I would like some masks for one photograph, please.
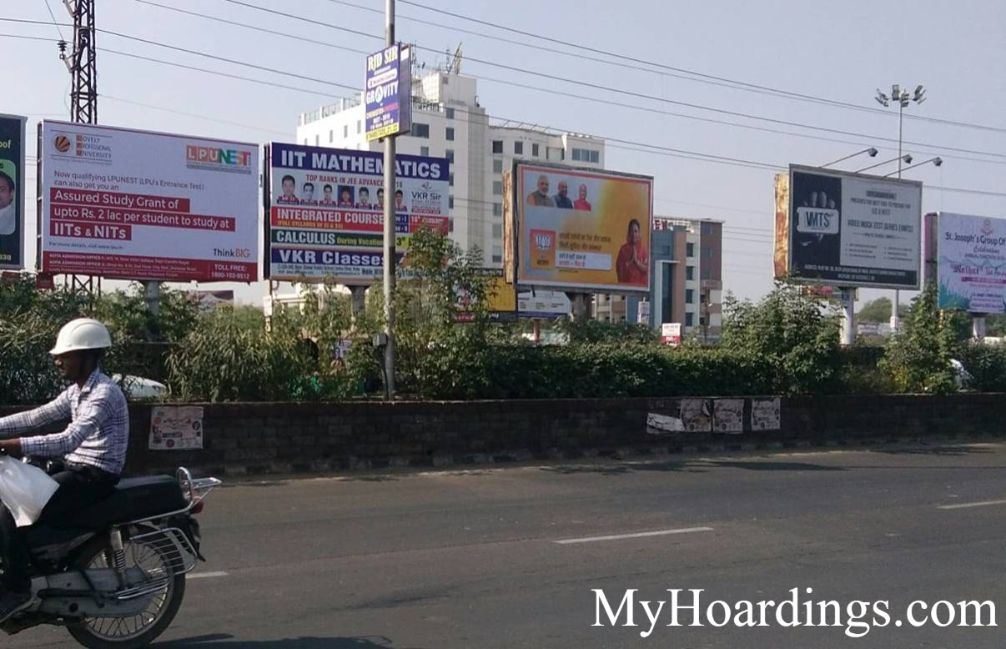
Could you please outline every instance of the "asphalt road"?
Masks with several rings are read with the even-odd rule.
[[[158,646],[209,649],[395,649],[603,647],[758,648],[1002,648],[1006,643],[1004,628],[911,627],[906,608],[914,601],[991,601],[998,625],[1006,625],[1006,443],[718,457],[426,473],[398,473],[229,485],[211,494],[202,517],[206,563],[197,568],[180,615]],[[798,610],[834,599],[827,627],[817,612],[816,627],[783,627],[769,608],[765,627],[736,626],[671,627],[671,589],[682,589],[680,605],[693,604],[689,589],[703,589],[702,608],[719,599],[733,610],[751,600],[758,624],[758,601],[792,599],[792,588],[799,588]],[[0,641],[4,648],[69,647],[72,640],[59,629],[35,629]],[[634,627],[625,627],[627,606],[613,628],[593,589],[601,589],[615,613],[627,589],[634,589]],[[857,602],[887,601],[888,625],[860,627],[876,618],[872,603],[861,617]],[[659,600],[667,600],[650,635],[644,600],[655,614]],[[945,622],[952,609],[949,605],[937,605],[937,621]],[[681,609],[678,624],[692,623],[690,611]],[[930,612],[915,608],[917,621]]]

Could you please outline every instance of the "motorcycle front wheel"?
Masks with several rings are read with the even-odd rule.
[[[75,640],[89,649],[138,649],[147,646],[161,634],[171,624],[181,605],[184,595],[186,582],[184,574],[175,574],[168,559],[155,545],[129,540],[125,544],[126,569],[133,573],[138,568],[152,581],[164,582],[161,588],[151,594],[143,596],[147,603],[140,614],[130,617],[88,617],[69,625],[67,629]],[[94,569],[106,569],[113,566],[113,553],[107,543],[100,543],[81,553],[76,567],[81,570]]]

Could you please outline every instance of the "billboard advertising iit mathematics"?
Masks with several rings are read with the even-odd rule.
[[[25,151],[25,117],[0,115],[0,269],[21,269],[24,265],[24,201]]]
[[[790,169],[787,189],[776,180],[776,273],[783,269],[791,280],[850,287],[918,288],[921,253],[921,183],[917,182],[860,175],[792,165]],[[788,198],[788,210],[784,213],[779,202]]]
[[[350,285],[369,285],[383,277],[383,207],[386,200],[394,202],[396,214],[397,251],[400,255],[406,252],[410,235],[424,227],[444,233],[448,231],[449,159],[406,155],[396,155],[396,190],[393,196],[385,197],[383,186],[383,153],[275,143],[267,146],[265,276],[274,280],[332,282]]]
[[[590,171],[558,166],[517,163],[514,168],[516,233],[517,283],[521,285],[561,287],[568,290],[649,291],[650,232],[652,219],[652,178],[602,171]]]
[[[171,281],[256,281],[258,277],[258,145],[169,134],[47,121],[40,124],[38,148],[41,162],[41,271],[123,279]]]

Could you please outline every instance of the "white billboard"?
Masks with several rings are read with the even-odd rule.
[[[1000,314],[1006,312],[1006,220],[1001,219],[941,212],[938,216],[935,236],[937,248],[937,269],[939,285],[939,308],[944,309],[959,309],[973,313]]]
[[[259,158],[257,145],[170,134],[44,120],[40,127],[41,191],[41,271],[122,279],[172,281],[256,281],[258,277],[258,214]]]

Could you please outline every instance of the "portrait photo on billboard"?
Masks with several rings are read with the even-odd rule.
[[[621,291],[644,291],[649,289],[652,210],[652,178],[633,175],[549,165],[519,163],[515,166],[517,214],[517,233],[518,283],[527,286],[560,287],[573,290],[594,289]]]
[[[792,209],[790,222],[792,273],[798,277],[815,278],[829,273],[823,267],[839,267],[841,257],[841,233],[842,179],[838,177],[793,171],[790,190]]]
[[[24,266],[23,222],[24,214],[24,139],[25,117],[0,115],[0,269],[19,270]]]

